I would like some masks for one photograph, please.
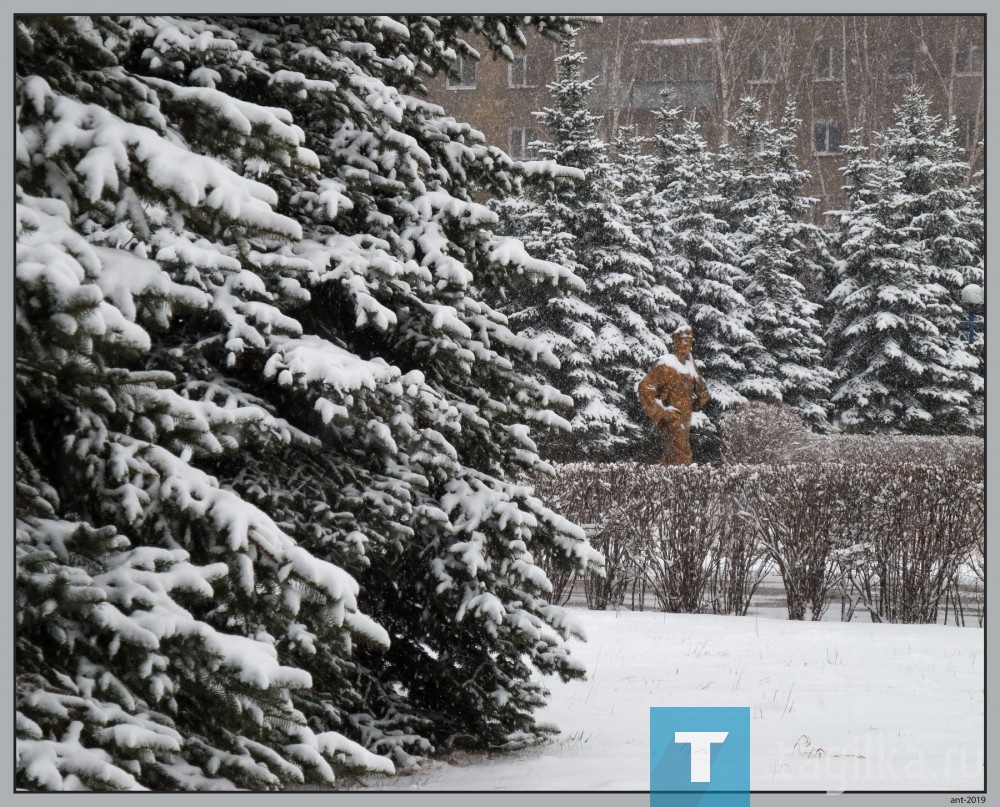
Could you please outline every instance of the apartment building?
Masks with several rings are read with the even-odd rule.
[[[934,113],[957,118],[959,138],[973,171],[982,167],[985,118],[985,17],[981,15],[774,16],[770,15],[605,16],[603,24],[583,24],[576,44],[587,56],[585,75],[596,79],[591,105],[602,118],[600,133],[607,139],[623,124],[633,124],[643,135],[655,132],[654,110],[660,106],[662,95],[699,121],[712,148],[717,148],[728,136],[723,122],[736,114],[740,98],[750,95],[761,100],[766,114],[778,118],[787,99],[793,99],[802,122],[799,141],[800,162],[813,176],[805,192],[820,199],[819,209],[833,209],[843,202],[840,147],[857,128],[865,141],[890,124],[905,87],[914,82],[932,97]],[[530,156],[530,142],[547,136],[531,113],[552,103],[546,85],[555,78],[555,59],[562,47],[535,34],[511,64],[502,59],[462,60],[453,76],[437,78],[430,87],[431,96],[450,113],[482,130],[490,142],[519,157]]]

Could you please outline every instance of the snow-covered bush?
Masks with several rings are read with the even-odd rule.
[[[983,625],[985,618],[985,497],[979,497],[971,501],[970,530],[975,537],[964,564],[960,565],[950,587],[948,599],[945,605],[946,622],[950,605],[956,624],[965,624],[965,599],[962,592],[963,584],[971,583],[974,590],[973,598],[975,609],[975,617],[979,625]]]
[[[799,466],[787,465],[756,466],[746,475],[746,483],[737,495],[743,516],[777,569],[783,582],[789,619],[821,619],[838,586],[842,557],[870,538],[871,521],[867,516],[868,497],[872,495],[870,472],[859,467],[820,464]]]
[[[545,556],[541,559],[549,577],[558,579],[563,583],[559,594],[564,599],[568,599],[575,583],[581,582],[588,607],[594,610],[619,607],[623,603],[627,589],[635,584],[637,575],[642,575],[637,566],[637,549],[642,540],[643,530],[637,520],[640,514],[630,496],[621,496],[629,489],[636,465],[629,463],[595,465],[585,464],[557,464],[554,477],[539,480],[535,492],[549,506],[583,528],[591,545],[604,556],[604,567],[581,576],[582,580],[566,580],[548,569]],[[589,472],[578,472],[585,467]]]
[[[709,609],[719,612],[731,605],[738,612],[742,599],[738,584],[739,575],[748,570],[742,564],[743,558],[734,557],[730,564],[727,551],[743,544],[737,535],[745,531],[732,504],[732,473],[709,466],[670,469],[651,466],[648,481],[649,496],[638,506],[646,532],[642,541],[645,578],[661,609],[668,612],[697,613]]]
[[[895,465],[909,463],[939,467],[948,465],[985,467],[984,442],[983,438],[968,436],[943,436],[939,437],[908,435],[823,435],[816,438],[811,448],[802,458],[817,462],[831,462],[855,465]]]
[[[894,465],[910,463],[925,465],[969,464],[982,466],[984,462],[984,442],[982,438],[970,436],[869,435],[816,434],[799,414],[786,405],[761,402],[751,402],[727,412],[722,421],[723,457],[725,462],[732,464],[829,463],[848,465]]]
[[[814,453],[813,448],[817,437],[800,414],[787,405],[756,401],[733,408],[722,417],[721,424],[723,461],[729,464],[770,464],[808,461]]]
[[[745,613],[753,594],[766,573],[768,563],[753,534],[741,518],[733,496],[744,482],[745,468],[708,466],[668,467],[628,463],[556,465],[556,477],[538,481],[536,494],[563,515],[585,527],[594,546],[605,554],[604,577],[589,576],[584,582],[588,605],[593,608],[619,607],[631,593],[631,607],[643,609],[647,591],[663,610],[681,612]]]
[[[906,622],[934,622],[949,587],[957,584],[960,568],[982,538],[983,474],[982,465],[850,464],[813,463],[793,465],[759,466],[738,494],[747,519],[782,576],[790,619],[820,618],[838,590],[844,599],[843,618],[848,618],[860,604],[875,621]]]

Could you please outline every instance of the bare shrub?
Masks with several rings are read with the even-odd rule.
[[[579,575],[577,568],[566,564],[560,556],[550,550],[541,550],[534,555],[535,562],[544,571],[552,586],[552,590],[548,596],[549,603],[565,605],[571,597]],[[543,476],[534,486],[534,494],[544,501],[549,508],[572,521],[578,523],[577,519],[572,515],[576,509],[573,499],[573,489],[558,484],[557,479]],[[556,466],[558,475],[560,466]]]
[[[968,554],[958,565],[948,586],[945,597],[944,623],[948,622],[949,614],[956,625],[963,626],[967,625],[967,617],[982,628],[985,620],[985,499],[982,483],[971,477],[967,497],[970,540]]]
[[[583,576],[582,584],[588,608],[598,610],[621,606],[625,593],[635,574],[635,544],[639,539],[635,530],[636,508],[628,505],[628,497],[624,495],[637,466],[633,464],[566,464],[558,466],[556,476],[539,483],[535,491],[557,512],[580,525],[585,531],[592,546],[605,556],[604,575],[588,573]],[[565,603],[569,598],[578,579],[564,580],[555,572],[556,581],[542,558],[540,562],[553,583],[554,595]]]
[[[535,492],[559,513],[582,526],[592,545],[605,556],[604,576],[588,574],[581,581],[588,608],[620,607],[631,592],[630,608],[643,610],[648,592],[661,608],[668,611],[732,613],[745,614],[753,594],[766,572],[766,560],[733,505],[731,490],[739,486],[737,477],[728,469],[706,466],[664,468],[650,465],[577,463],[557,466],[556,477],[539,481]],[[572,583],[562,587],[558,570],[550,569],[545,558],[537,559],[553,581],[554,597],[565,603],[572,591]]]
[[[804,458],[816,461],[860,465],[889,465],[915,464],[933,466],[956,465],[984,465],[984,443],[983,438],[968,436],[863,435],[816,435],[810,452]]]
[[[975,586],[973,595],[977,622],[980,627],[984,626],[985,616],[985,497],[980,483],[979,495],[973,498],[970,516],[970,528],[974,537],[967,560],[967,566],[974,577]],[[956,590],[958,590],[958,582],[956,578]]]
[[[875,495],[865,508],[869,533],[866,551],[856,555],[847,570],[849,581],[875,622],[937,623],[940,608],[949,590],[955,583],[960,568],[975,548],[982,526],[977,503],[983,496],[982,471],[974,465],[957,465],[934,467],[908,465],[892,469],[882,468],[870,473],[869,484]]]
[[[719,493],[724,505],[724,516],[718,520],[714,560],[709,585],[712,613],[723,614],[746,615],[754,595],[773,566],[772,559],[753,528],[747,523],[740,506],[740,495],[746,487],[746,468],[739,468],[720,478],[721,483]]]
[[[721,422],[724,463],[736,464],[830,463],[848,465],[885,465],[914,464],[940,466],[947,465],[984,465],[984,442],[982,438],[971,436],[942,436],[817,434],[797,412],[786,405],[761,402],[750,402],[727,412]]]
[[[620,607],[624,600],[626,591],[633,578],[634,564],[632,550],[633,544],[628,535],[620,529],[620,521],[616,518],[590,537],[591,545],[605,556],[605,576],[585,575],[583,582],[588,609],[597,610],[604,610],[609,606],[616,608]]]
[[[640,505],[646,534],[645,573],[648,586],[662,609],[668,612],[697,613],[703,609],[706,588],[712,575],[712,564],[717,555],[716,550],[719,524],[724,518],[722,497],[718,495],[719,484],[710,467],[698,466],[687,467],[680,466],[658,469],[649,480],[650,497]]]
[[[759,467],[753,474],[746,474],[744,490],[739,496],[743,516],[777,567],[784,583],[789,620],[821,619],[839,582],[842,551],[856,544],[864,524],[863,501],[856,476],[842,466],[788,465],[784,466]]]
[[[785,405],[760,402],[750,402],[726,413],[721,420],[723,461],[729,464],[778,464],[802,461],[803,453],[809,451],[815,436],[808,425],[796,411]]]
[[[565,602],[580,583],[589,608],[621,607],[631,591],[630,607],[642,609],[648,591],[662,610],[746,614],[755,592],[771,567],[776,568],[785,586],[789,619],[820,619],[839,592],[842,619],[849,621],[857,610],[868,609],[874,621],[935,622],[943,605],[951,618],[962,625],[971,606],[982,621],[982,595],[969,591],[969,576],[981,592],[985,584],[983,466],[974,462],[944,466],[838,464],[806,462],[797,464],[666,467],[631,464],[562,464],[554,477],[539,481],[535,493],[566,518],[583,526],[593,546],[605,555],[605,574],[589,572],[582,581],[560,570],[559,559],[537,558],[553,583],[553,601]]]

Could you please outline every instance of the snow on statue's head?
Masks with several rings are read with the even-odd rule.
[[[690,325],[681,325],[673,331],[672,336],[674,350],[674,354],[679,356],[683,361],[690,353],[694,339],[693,334],[693,330]]]

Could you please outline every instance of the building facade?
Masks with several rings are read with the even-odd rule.
[[[655,133],[654,113],[664,97],[698,120],[711,147],[718,148],[728,137],[724,122],[735,116],[741,97],[758,97],[767,116],[778,120],[787,99],[794,100],[802,122],[799,139],[799,163],[813,175],[804,192],[819,199],[816,211],[835,209],[843,202],[840,147],[859,129],[864,143],[891,124],[894,110],[909,83],[917,83],[932,99],[934,113],[946,118],[954,115],[971,172],[982,167],[985,114],[985,17],[981,15],[894,16],[661,15],[653,16],[606,16],[602,25],[582,23],[576,46],[588,56],[584,76],[596,78],[591,106],[602,118],[600,134],[608,140],[620,125],[633,124],[642,135]],[[530,157],[530,142],[549,138],[531,113],[552,103],[546,85],[555,79],[555,58],[561,51],[560,45],[536,35],[511,64],[503,60],[460,61],[454,76],[436,78],[429,87],[432,98],[453,115],[481,129],[489,142],[517,157]]]

